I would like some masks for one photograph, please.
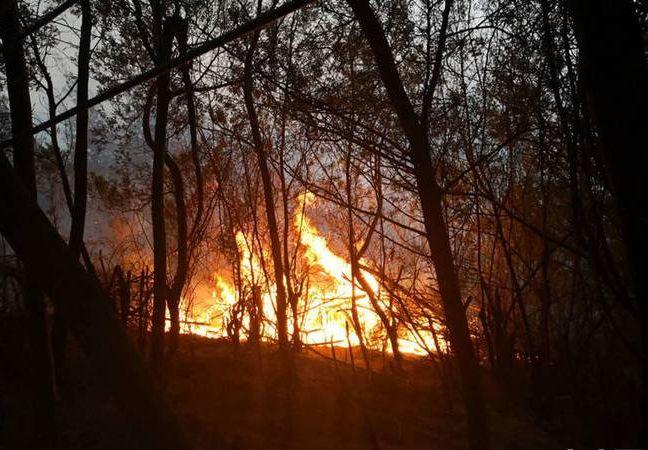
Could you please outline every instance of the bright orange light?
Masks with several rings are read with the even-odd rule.
[[[352,297],[355,296],[358,317],[368,347],[381,348],[383,340],[366,339],[369,336],[384,336],[384,330],[378,316],[374,311],[367,295],[357,283],[352,284],[351,264],[330,249],[328,243],[307,215],[299,213],[293,217],[293,225],[303,252],[304,263],[309,267],[309,280],[307,291],[301,294],[299,315],[301,342],[308,344],[332,344],[337,346],[358,345],[359,341],[351,321]],[[225,278],[217,274],[214,278],[208,301],[202,300],[201,306],[193,308],[190,314],[183,314],[181,332],[211,337],[225,337],[232,306],[239,300],[235,286]],[[252,244],[253,240],[240,231],[235,236],[240,257],[241,275],[243,282],[250,286],[255,283],[261,287],[261,299],[264,317],[263,337],[268,340],[276,339],[276,317],[274,301],[276,289],[275,285],[268,286],[261,281],[263,272],[258,251]],[[406,329],[399,330],[399,348],[404,353],[425,355],[426,348],[435,349],[431,333],[423,331],[416,335]],[[383,304],[383,309],[387,310],[387,301],[381,293],[379,281],[369,272],[361,270],[363,276],[374,297]],[[296,211],[300,211],[314,202],[313,194],[307,193],[298,197]],[[243,319],[243,328],[247,329],[249,325],[247,314]],[[289,329],[292,330],[292,318],[289,314]]]

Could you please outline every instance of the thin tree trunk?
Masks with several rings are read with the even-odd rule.
[[[165,156],[165,163],[170,173],[173,182],[176,207],[177,233],[177,264],[176,271],[167,301],[170,317],[169,343],[168,347],[169,355],[173,356],[177,351],[180,331],[179,314],[182,293],[188,277],[190,256],[198,240],[198,232],[203,213],[203,177],[198,153],[197,130],[197,121],[194,97],[190,74],[190,63],[181,66],[182,83],[187,92],[187,115],[190,132],[191,154],[196,180],[196,193],[197,203],[191,231],[188,231],[187,218],[187,208],[185,200],[185,188],[182,173],[171,155],[167,152]],[[175,33],[181,53],[186,53],[187,49],[188,20],[174,18]]]
[[[281,139],[279,151],[279,173],[282,203],[283,233],[282,245],[286,288],[289,305],[291,309],[293,323],[292,338],[293,349],[298,350],[301,345],[299,317],[298,309],[300,293],[296,291],[291,278],[291,261],[289,249],[290,228],[289,205],[289,199],[290,195],[289,188],[286,182],[285,165],[286,124],[288,109],[288,103],[287,96],[284,95],[281,111],[281,126],[280,131]],[[283,87],[287,90],[288,84],[287,79]]]
[[[151,208],[153,232],[154,274],[151,349],[151,362],[154,370],[158,370],[162,367],[164,356],[164,341],[167,286],[166,274],[167,270],[166,235],[164,209],[164,171],[165,157],[167,150],[167,141],[166,132],[170,94],[169,90],[170,74],[166,72],[158,77],[156,84],[157,99],[153,154],[152,193],[152,204]],[[170,60],[173,35],[169,22],[165,21],[161,35],[158,51],[158,64],[165,64]]]
[[[71,214],[73,210],[73,196],[71,187],[68,178],[64,161],[61,152],[60,146],[58,142],[57,127],[56,123],[51,123],[49,130],[51,145],[54,155],[56,165],[61,179],[62,187],[67,207]],[[57,104],[54,93],[54,85],[50,74],[40,54],[35,40],[31,38],[31,45],[36,64],[45,79],[45,83],[44,87],[48,101],[48,106],[49,118],[53,119],[56,115]],[[92,274],[97,275],[91,261],[89,254],[85,246],[82,241],[81,248],[81,253],[86,267]]]
[[[177,241],[177,258],[176,271],[171,285],[168,291],[166,301],[169,312],[170,324],[168,350],[170,356],[176,353],[179,337],[180,328],[179,317],[179,310],[182,292],[185,285],[189,270],[189,241],[187,219],[187,209],[185,199],[185,188],[181,170],[170,153],[165,152],[164,159],[166,167],[169,171],[174,188],[174,198],[176,206]],[[153,149],[156,145],[150,130],[150,115],[154,94],[154,90],[152,85],[145,102],[142,123],[145,142]],[[201,218],[196,215],[192,231],[198,230],[196,225]],[[196,237],[191,241],[195,243]]]
[[[186,90],[187,116],[190,131],[191,149],[191,157],[194,168],[194,173],[196,180],[196,210],[191,231],[189,235],[192,239],[196,239],[197,231],[202,218],[204,207],[204,184],[199,152],[197,136],[198,123],[197,118],[193,86],[190,74],[191,63],[189,62],[181,67],[181,72],[184,89]],[[188,50],[187,39],[188,41],[188,19],[182,19],[177,35],[178,43],[181,54],[185,54]]]
[[[87,196],[87,160],[88,138],[88,109],[79,112],[76,116],[76,128],[74,162],[74,196],[71,227],[69,244],[72,252],[78,257],[80,255],[83,239],[85,224]],[[92,18],[89,0],[81,0],[82,19],[78,60],[77,95],[77,105],[84,105],[88,99],[89,67],[92,22]]]
[[[71,224],[69,244],[74,255],[78,258],[82,252],[86,213],[87,193],[87,160],[88,138],[88,109],[82,109],[76,116],[76,129],[74,159],[74,198],[71,211]],[[92,14],[89,0],[81,0],[82,19],[80,35],[78,59],[77,94],[77,106],[85,104],[88,99],[89,67],[92,23]],[[58,383],[64,369],[65,359],[65,350],[67,339],[67,328],[64,317],[59,311],[55,310],[52,334],[52,348]]]
[[[175,275],[170,289],[168,294],[167,303],[170,315],[170,323],[168,351],[170,356],[174,355],[178,346],[180,328],[179,317],[179,310],[182,291],[186,282],[188,271],[187,223],[187,214],[185,200],[184,185],[182,175],[178,166],[170,154],[166,152],[165,159],[166,165],[169,170],[174,186],[174,194],[176,206],[177,234],[177,266]]]
[[[351,145],[346,155],[346,194],[349,242],[349,253],[353,284],[356,279],[367,296],[371,304],[374,311],[378,316],[387,333],[392,349],[395,365],[397,370],[401,370],[402,357],[400,353],[396,329],[391,323],[390,320],[380,304],[380,301],[376,294],[365,278],[360,269],[360,261],[361,255],[366,249],[370,243],[373,230],[377,224],[377,221],[373,221],[364,240],[363,247],[359,252],[356,248],[356,241],[353,216],[353,199],[351,185]],[[362,346],[364,344],[359,336]],[[364,349],[362,353],[367,353]]]
[[[253,92],[254,88],[253,81],[253,59],[260,33],[256,32],[251,39],[250,46],[246,54],[244,82],[244,94],[246,107],[249,117],[254,145],[262,181],[265,207],[271,243],[271,248],[277,295],[277,309],[276,313],[277,319],[277,330],[279,346],[282,351],[287,350],[288,341],[287,332],[287,304],[281,246],[275,212],[272,181],[267,161],[266,146],[261,135],[258,119],[254,103]]]
[[[346,182],[345,185],[347,208],[348,245],[350,262],[351,267],[352,299],[351,311],[352,315],[353,326],[357,336],[367,371],[371,371],[370,359],[363,333],[362,324],[359,319],[357,307],[356,284],[355,279],[359,271],[357,267],[358,263],[358,259],[356,256],[356,240],[353,222],[351,180],[351,145],[349,144],[346,152],[345,173]],[[350,347],[349,351],[352,353],[353,349]]]
[[[118,291],[120,306],[120,316],[123,326],[127,327],[130,314],[131,296],[131,284],[132,276],[131,271],[127,272],[126,276],[124,276],[123,270],[120,270],[118,277]]]

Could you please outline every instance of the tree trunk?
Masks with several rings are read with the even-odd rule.
[[[85,224],[87,196],[87,159],[88,137],[88,109],[81,109],[76,116],[76,128],[74,158],[74,199],[72,203],[69,244],[73,254],[78,258],[83,248],[83,239]],[[88,99],[89,68],[92,22],[91,8],[89,0],[81,0],[82,19],[79,45],[78,62],[77,93],[77,105],[84,105]],[[52,337],[52,346],[56,373],[58,382],[64,369],[65,359],[65,348],[67,340],[67,327],[62,314],[55,310]]]
[[[266,146],[261,135],[258,119],[254,103],[253,92],[254,88],[253,81],[253,57],[257,44],[259,33],[255,32],[251,39],[250,46],[247,52],[245,63],[244,86],[245,103],[249,118],[255,150],[257,157],[263,186],[264,200],[271,243],[271,249],[277,294],[276,314],[277,318],[277,331],[279,346],[282,351],[287,350],[288,341],[287,332],[287,304],[281,246],[275,212],[272,181],[267,161]]]
[[[63,313],[72,332],[94,367],[96,373],[113,394],[138,433],[137,437],[142,440],[143,447],[149,449],[184,449],[188,447],[170,410],[149,376],[112,307],[111,301],[104,292],[95,277],[87,273],[81,264],[36,204],[32,194],[20,180],[5,157],[0,154],[0,231],[10,244],[18,257],[30,268],[33,277]]]
[[[588,100],[587,104],[596,125],[603,149],[606,166],[617,202],[626,252],[634,284],[635,296],[639,308],[642,346],[641,361],[644,380],[648,374],[648,360],[645,355],[648,344],[648,328],[646,322],[648,315],[646,276],[648,236],[648,179],[644,174],[647,166],[648,132],[644,122],[648,112],[648,73],[640,30],[635,13],[633,2],[629,0],[569,0],[568,4],[574,23],[580,53],[581,73]],[[646,431],[648,426],[648,396],[644,381],[641,393],[643,409],[642,443],[644,447],[648,446]]]
[[[197,239],[196,235],[199,229],[203,214],[204,206],[204,184],[199,152],[197,134],[198,124],[193,87],[190,74],[191,62],[181,66],[181,72],[184,89],[186,90],[187,116],[190,131],[191,149],[191,156],[194,167],[194,173],[196,180],[196,210],[191,231],[189,234],[192,240]],[[182,19],[177,35],[178,43],[181,54],[188,52],[188,23],[187,19]]]
[[[76,126],[74,164],[74,196],[69,246],[72,252],[78,257],[81,251],[85,224],[87,196],[87,160],[88,138],[88,109],[83,109],[76,114]],[[88,99],[89,66],[92,20],[89,0],[81,0],[82,18],[78,60],[77,95],[77,105],[84,105]]]
[[[479,369],[471,339],[466,316],[462,301],[458,278],[454,264],[448,233],[442,211],[442,192],[436,181],[428,146],[425,125],[420,122],[404,89],[390,48],[381,25],[371,8],[367,0],[349,0],[350,5],[369,43],[377,63],[378,69],[390,99],[409,143],[428,244],[435,269],[451,344],[459,366],[465,406],[467,414],[469,446],[473,450],[484,450],[489,448],[489,436],[479,378]]]
[[[125,328],[127,327],[130,315],[131,295],[131,282],[132,276],[131,271],[128,271],[125,278],[124,278],[122,274],[122,278],[120,281],[120,314],[122,323]]]
[[[190,131],[191,149],[191,154],[196,180],[196,191],[197,204],[190,233],[188,229],[187,218],[188,213],[185,198],[185,188],[182,173],[171,155],[167,152],[165,156],[165,161],[173,182],[176,207],[177,235],[177,262],[176,271],[167,301],[170,315],[169,346],[169,356],[174,356],[178,347],[180,329],[179,314],[182,293],[188,277],[190,256],[192,252],[188,248],[194,249],[198,241],[199,230],[203,212],[203,181],[202,170],[199,159],[197,135],[197,122],[195,105],[190,73],[190,63],[181,66],[183,85],[187,93],[187,117]],[[181,53],[187,53],[187,39],[188,23],[187,19],[174,18],[174,30]]]
[[[35,204],[37,200],[37,192],[34,165],[34,146],[32,137],[29,131],[32,126],[31,100],[23,50],[19,37],[20,31],[17,3],[12,1],[6,13],[0,14],[0,35],[2,39],[10,109],[11,127],[13,138],[13,155],[15,170],[20,180],[16,179],[12,171],[12,175],[16,182],[23,182],[23,202]],[[40,288],[36,285],[37,273],[31,262],[23,260],[25,267],[25,279],[23,289],[23,297],[28,316],[28,333],[30,348],[31,365],[30,380],[33,389],[31,403],[34,422],[33,443],[36,447],[54,442],[56,436],[53,382],[53,377],[50,357],[44,299]],[[9,171],[11,169],[3,154],[2,159]],[[9,212],[2,211],[1,218]],[[1,174],[0,179],[5,180],[5,175]]]
[[[249,304],[249,315],[250,321],[248,338],[250,343],[255,346],[260,343],[261,333],[262,312],[261,291],[261,287],[253,284]]]
[[[372,288],[366,280],[360,269],[360,260],[361,256],[356,248],[356,241],[353,216],[353,199],[351,185],[351,147],[350,144],[346,156],[345,172],[346,180],[345,188],[346,192],[348,230],[349,256],[350,260],[352,283],[358,282],[368,298],[374,311],[378,316],[382,324],[386,331],[392,350],[396,369],[400,371],[402,359],[399,348],[396,330],[392,325],[387,315],[380,304],[380,300]],[[363,248],[366,249],[370,242],[376,222],[371,225],[365,240],[364,238]],[[359,340],[363,346],[362,338],[359,334]]]
[[[356,285],[355,280],[358,273],[357,265],[358,263],[356,255],[356,241],[353,223],[351,183],[351,146],[349,145],[346,153],[345,172],[346,183],[345,185],[347,208],[348,246],[351,271],[351,281],[352,285],[351,300],[351,310],[352,324],[356,333],[367,371],[371,371],[371,364],[368,351],[364,339],[364,335],[362,325],[359,318],[357,307]],[[352,355],[353,350],[350,346],[349,350]]]
[[[179,168],[170,154],[166,153],[165,158],[166,165],[173,181],[176,206],[177,234],[177,267],[173,282],[168,294],[167,303],[170,315],[170,323],[168,351],[170,356],[174,355],[178,347],[180,327],[179,318],[179,310],[182,292],[187,278],[188,268],[187,225],[187,214],[185,200],[184,185],[182,175]]]
[[[152,202],[151,211],[152,215],[154,266],[151,356],[152,367],[157,371],[162,367],[164,356],[164,340],[167,285],[166,275],[167,267],[165,218],[164,213],[164,173],[165,157],[167,150],[167,141],[166,132],[170,94],[169,90],[170,74],[166,71],[156,79],[156,90],[157,98],[153,153],[152,194]],[[165,64],[170,60],[173,35],[169,22],[165,21],[158,51],[158,64]]]

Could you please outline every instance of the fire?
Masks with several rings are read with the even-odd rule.
[[[303,344],[317,345],[354,346],[359,345],[360,339],[353,324],[352,307],[354,298],[362,337],[369,348],[380,348],[386,340],[384,330],[367,294],[352,277],[351,264],[331,249],[327,240],[306,214],[296,213],[293,218],[294,232],[298,237],[302,266],[307,272],[306,286],[302,291],[298,303],[299,339]],[[181,332],[211,337],[227,337],[227,325],[233,318],[233,312],[237,303],[244,300],[234,283],[216,273],[208,299],[188,311],[183,311]],[[241,285],[247,287],[246,296],[255,285],[260,291],[260,300],[263,317],[261,325],[261,337],[269,342],[276,339],[275,285],[267,285],[261,260],[262,256],[252,238],[239,231],[235,238],[240,259]],[[399,332],[399,348],[402,353],[425,355],[428,349],[436,349],[431,333],[422,331],[415,335],[404,327]],[[388,303],[375,276],[367,271],[359,269],[372,296],[379,301],[383,310],[388,310]],[[299,196],[297,212],[314,202],[312,194],[307,193]],[[245,340],[246,330],[250,330],[250,317],[245,313],[241,323],[241,338]],[[293,330],[293,318],[289,307],[289,330]],[[361,260],[362,266],[368,266],[367,261]]]
[[[359,345],[359,339],[356,333],[347,333],[347,329],[353,329],[350,320],[350,312],[353,296],[355,295],[359,321],[367,332],[378,326],[379,319],[372,309],[367,296],[352,280],[350,263],[335,254],[329,247],[325,238],[320,235],[317,229],[306,215],[295,217],[295,227],[300,236],[300,243],[305,247],[305,257],[311,265],[319,269],[331,279],[329,283],[317,283],[309,289],[308,296],[311,301],[317,302],[317,306],[310,308],[306,315],[305,323],[311,325],[306,343],[324,343],[331,342],[335,345],[345,345],[348,341],[353,345]],[[362,271],[365,278],[373,291],[377,292],[379,283],[372,275]],[[312,196],[307,194],[298,198],[302,206],[312,203]]]

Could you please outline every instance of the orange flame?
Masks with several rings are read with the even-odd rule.
[[[300,341],[306,344],[332,344],[338,346],[359,345],[360,341],[352,326],[351,311],[354,296],[359,321],[364,339],[369,347],[379,347],[365,336],[384,336],[384,329],[366,293],[352,280],[350,263],[335,253],[306,214],[294,214],[293,223],[303,255],[303,260],[309,271],[306,292],[302,292],[299,305]],[[215,275],[211,298],[205,307],[183,314],[181,332],[211,337],[227,337],[227,324],[231,319],[231,308],[240,300],[234,285],[220,275]],[[263,271],[259,254],[251,243],[252,239],[239,230],[236,235],[236,242],[240,257],[241,274],[242,282],[250,286],[254,284],[259,285]],[[436,350],[430,331],[421,331],[415,334],[403,327],[399,332],[399,350],[404,353],[426,355],[428,349]],[[277,286],[271,285],[261,291],[261,301],[264,318],[263,337],[268,340],[276,339],[276,316],[274,300]],[[361,269],[362,274],[373,296],[382,303],[383,309],[387,310],[387,300],[381,292],[380,283],[370,272]],[[307,193],[298,197],[298,212],[314,202],[313,194]],[[249,317],[243,317],[242,328],[249,329]],[[293,317],[289,317],[289,329],[292,329]]]

